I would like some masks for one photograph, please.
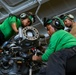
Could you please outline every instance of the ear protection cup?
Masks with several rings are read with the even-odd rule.
[[[60,21],[57,19],[52,19],[52,25],[57,28],[61,27],[60,26]]]
[[[67,15],[63,14],[58,17],[63,20],[66,16]]]
[[[29,19],[30,19],[33,24],[35,21],[35,16],[32,12],[28,12]]]
[[[59,18],[53,18],[52,21],[52,26],[56,28],[57,29],[64,29],[64,22]]]

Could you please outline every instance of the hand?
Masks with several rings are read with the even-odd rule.
[[[37,61],[38,57],[39,56],[34,55],[32,58],[32,60]]]
[[[13,23],[12,25],[12,29],[17,33],[18,33],[18,30],[16,26],[16,23]]]
[[[34,55],[32,58],[33,61],[41,61],[42,60],[41,57],[42,56],[38,56]]]
[[[0,54],[3,50],[0,49]]]

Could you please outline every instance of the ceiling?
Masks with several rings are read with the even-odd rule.
[[[10,13],[18,15],[19,14],[26,11],[31,9],[37,6],[38,5],[38,1],[36,0],[0,0],[0,21],[5,18],[8,17],[8,16]],[[42,4],[48,0],[39,0],[41,4]]]
[[[42,19],[45,17],[51,17],[57,15],[59,15],[65,13],[70,13],[74,15],[75,17],[76,13],[76,0],[0,0],[0,22],[1,22],[7,17],[8,17],[9,14],[12,13],[16,15],[18,15],[23,12],[30,11],[32,11],[35,15],[36,13],[37,18],[36,16],[36,23],[32,25],[34,26],[39,30],[40,34],[45,34],[45,36],[49,36],[48,35],[44,27],[43,28],[43,23]],[[76,18],[75,19],[76,21]]]

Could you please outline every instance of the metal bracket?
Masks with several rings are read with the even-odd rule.
[[[43,0],[37,0],[38,4],[39,4],[37,9],[35,13],[35,14],[37,18],[40,22],[43,26],[43,22],[42,19],[38,16],[38,12],[41,6],[41,1]]]

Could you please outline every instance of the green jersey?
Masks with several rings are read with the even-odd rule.
[[[61,50],[65,48],[69,48],[75,46],[76,46],[76,38],[71,34],[63,30],[60,30],[56,32],[51,36],[50,40],[49,45],[45,52],[42,56],[42,60],[45,61],[47,61],[49,56],[53,53],[57,51]]]
[[[0,29],[4,35],[5,39],[9,39],[11,36],[15,34],[14,30],[13,30],[11,25],[14,23],[16,23],[17,26],[15,27],[19,28],[21,26],[21,22],[20,19],[15,16],[8,16],[10,17],[6,18],[2,24],[0,24]]]

